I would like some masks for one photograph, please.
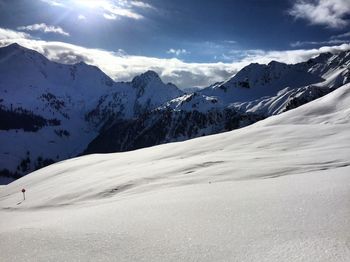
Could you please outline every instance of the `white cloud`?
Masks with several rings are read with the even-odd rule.
[[[299,47],[307,45],[335,45],[339,44],[348,43],[350,42],[350,40],[336,39],[330,39],[332,40],[322,41],[298,41],[290,44],[292,48],[293,47]]]
[[[79,21],[80,20],[86,20],[86,17],[84,15],[80,14],[78,16]]]
[[[8,29],[0,28],[0,39],[13,39],[11,40],[19,39],[30,38],[30,35],[26,33],[22,32],[20,32]]]
[[[139,20],[145,17],[139,13],[140,9],[156,9],[149,4],[142,1],[122,0],[40,0],[43,2],[47,3],[51,5],[74,9],[92,9],[95,13],[100,15],[109,20],[115,20],[121,17],[126,17],[132,19]]]
[[[27,31],[38,31],[46,33],[51,33],[60,34],[66,36],[70,36],[70,34],[62,29],[61,27],[53,26],[46,25],[45,23],[41,23],[39,24],[35,24],[31,25],[23,26],[17,28],[18,30]]]
[[[338,53],[338,52],[350,50],[350,44],[343,44],[336,46],[326,46],[318,48],[310,49],[287,50],[281,51],[270,51],[256,50],[255,49],[256,53],[248,56],[242,60],[242,62],[251,63],[256,62],[266,64],[273,60],[286,63],[293,64],[305,61],[322,53],[329,52],[334,53]]]
[[[112,20],[116,20],[118,17],[116,15],[107,13],[104,13],[103,16],[105,19]]]
[[[346,32],[348,33],[339,34],[331,37],[331,39],[346,38],[350,38],[350,32]]]
[[[123,3],[123,5],[119,2],[121,1],[113,2],[107,1],[103,1],[100,3],[100,7],[106,12],[102,15],[107,19],[111,19],[106,17],[116,17],[112,19],[114,19],[118,17],[126,17],[137,20],[142,18],[144,17],[131,9],[131,5],[127,5],[127,2]]]
[[[60,7],[64,6],[63,2],[62,4],[61,1],[57,0],[59,1],[53,0],[41,0],[41,1],[49,4],[53,6],[62,6]]]
[[[4,46],[16,42],[21,45],[39,52],[54,61],[64,63],[74,63],[82,61],[97,66],[112,78],[117,81],[129,81],[135,76],[150,69],[158,72],[165,82],[172,82],[181,87],[188,87],[199,86],[204,87],[216,82],[225,80],[247,65],[254,62],[266,64],[273,60],[288,63],[295,63],[305,61],[312,57],[324,52],[337,52],[346,50],[350,50],[350,44],[345,44],[338,46],[323,47],[316,49],[307,49],[279,51],[247,50],[239,51],[246,56],[239,61],[231,63],[225,63],[221,62],[213,63],[187,63],[177,58],[168,59],[140,56],[129,55],[120,49],[113,52],[99,49],[87,48],[62,42],[56,42],[31,39],[29,35],[11,30],[0,28],[0,46]]]
[[[154,7],[147,3],[140,1],[130,1],[130,4],[133,6],[141,8],[145,8],[154,9]]]
[[[237,44],[237,41],[233,40],[224,40],[223,43],[230,44]]]
[[[169,54],[173,54],[177,56],[188,54],[191,52],[189,52],[185,49],[175,49],[171,48],[166,52]]]
[[[296,0],[293,6],[289,12],[289,14],[299,19],[304,19],[308,20],[311,24],[318,25],[325,25],[331,28],[342,28],[349,24],[349,20],[347,17],[350,13],[350,0]]]

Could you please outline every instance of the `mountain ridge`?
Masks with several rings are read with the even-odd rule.
[[[0,130],[0,140],[2,147],[0,165],[0,175],[8,181],[14,177],[18,177],[43,166],[43,162],[50,163],[85,153],[123,151],[170,142],[181,141],[200,136],[218,133],[246,126],[267,117],[287,111],[327,94],[350,81],[349,64],[350,52],[343,52],[336,55],[327,53],[303,63],[292,65],[272,61],[267,65],[251,64],[226,81],[187,95],[171,83],[165,84],[156,72],[150,70],[136,77],[129,82],[115,82],[98,68],[82,62],[74,64],[60,64],[49,60],[35,51],[14,44],[0,49],[0,70],[2,77],[0,81],[0,117],[7,122]],[[247,78],[250,87],[237,85]],[[238,90],[242,95],[231,98]],[[263,93],[257,94],[255,89],[263,89]],[[225,83],[234,83],[225,87],[228,91],[224,91]],[[290,77],[294,83],[289,86]],[[299,82],[293,80],[298,76]]]

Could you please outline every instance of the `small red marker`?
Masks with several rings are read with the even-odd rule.
[[[22,191],[23,195],[23,200],[25,200],[25,193],[26,191],[23,187]]]

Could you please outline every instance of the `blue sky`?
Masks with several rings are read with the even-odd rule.
[[[272,59],[290,63],[302,61],[324,51],[334,51],[348,49],[350,39],[350,0],[344,0],[179,0],[0,0],[0,46],[15,41],[30,48],[34,48],[56,61],[72,63],[80,60],[100,66],[104,71],[116,80],[129,80],[135,75],[147,69],[154,69],[167,81],[171,81],[182,87],[208,85],[215,81],[221,81],[233,74],[243,66],[250,62],[266,63]]]

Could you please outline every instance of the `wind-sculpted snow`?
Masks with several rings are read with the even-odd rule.
[[[315,261],[350,261],[349,231],[350,161],[350,85],[346,85],[329,94],[294,110],[269,118],[251,126],[230,132],[123,153],[90,155],[63,161],[30,174],[0,189],[0,232],[1,238],[0,261],[75,261],[79,260],[100,261]],[[21,188],[26,188],[26,201],[22,200]]]

